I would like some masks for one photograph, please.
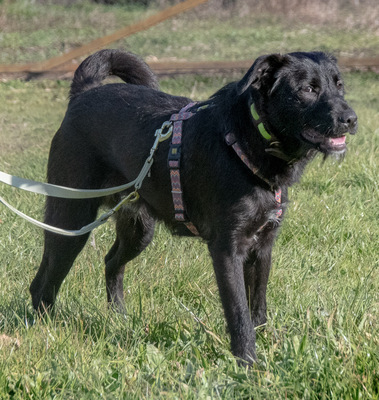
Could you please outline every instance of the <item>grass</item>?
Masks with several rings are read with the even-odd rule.
[[[377,22],[378,8],[373,3],[363,7],[344,10],[334,10],[332,21],[321,3],[318,8],[314,4],[308,19],[299,19],[294,15],[270,14],[266,12],[257,12],[253,6],[250,12],[243,12],[244,7],[240,7],[227,17],[225,13],[214,11],[220,8],[211,2],[210,6],[202,6],[195,10],[164,22],[148,30],[116,42],[111,46],[138,52],[141,56],[166,60],[171,59],[200,61],[205,60],[229,60],[252,59],[261,54],[302,50],[325,50],[333,52],[337,55],[352,56],[373,56],[379,54],[379,39]],[[4,0],[0,5],[0,63],[21,63],[45,60],[69,50],[149,16],[156,10],[152,8],[147,9],[135,6],[107,6],[83,1],[73,2],[69,5],[51,5],[28,0],[20,0],[14,1]],[[326,20],[320,25],[320,19],[323,15]]]
[[[109,223],[95,231],[88,244],[76,261],[59,294],[55,314],[40,320],[32,310],[28,288],[40,261],[43,243],[43,234],[1,206],[0,213],[0,399],[145,399],[156,398],[179,399],[379,399],[378,242],[379,236],[377,202],[379,170],[376,157],[379,152],[378,103],[379,77],[371,73],[350,73],[345,75],[348,91],[347,98],[359,116],[360,126],[358,134],[349,139],[349,151],[343,163],[316,159],[308,168],[300,183],[291,189],[291,204],[274,249],[273,266],[268,289],[268,322],[264,331],[259,331],[257,343],[258,363],[250,370],[238,367],[229,350],[229,342],[210,259],[205,245],[199,240],[173,238],[162,225],[158,227],[153,242],[145,252],[128,266],[124,281],[127,306],[127,317],[107,311],[103,264],[103,258],[114,239],[113,224]],[[64,115],[69,85],[67,81],[24,81],[8,80],[0,84],[0,170],[36,180],[44,180],[49,144]],[[227,76],[200,77],[189,76],[160,81],[163,91],[204,99],[232,78]],[[211,26],[209,42],[236,48],[236,57],[244,54],[246,42],[239,24],[230,19],[223,32]],[[43,198],[2,186],[0,194],[22,210],[38,218],[42,218]],[[146,45],[143,54],[170,54],[181,58],[180,47],[172,38],[172,50],[165,49],[170,39],[168,35],[161,43]],[[270,31],[257,48],[274,46],[276,36],[263,23],[259,29]],[[194,48],[200,48],[201,39],[199,35],[192,40]],[[178,28],[182,35],[188,20],[184,17]],[[204,49],[199,56],[208,59],[213,51]],[[87,5],[100,13],[113,9]],[[294,37],[294,46],[302,46],[301,39]],[[39,57],[52,51],[43,47]],[[18,1],[7,5],[14,7],[22,3]],[[52,15],[47,12],[42,19],[47,20]],[[199,24],[207,25],[203,16]]]

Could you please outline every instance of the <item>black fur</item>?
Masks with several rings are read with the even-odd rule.
[[[328,139],[356,132],[358,118],[344,99],[344,89],[335,59],[321,52],[308,53],[276,54],[260,57],[240,81],[227,85],[204,103],[209,105],[184,122],[181,167],[182,188],[187,214],[209,247],[231,338],[231,345],[234,355],[249,362],[255,358],[255,327],[266,322],[266,289],[271,263],[271,252],[279,223],[266,223],[276,209],[273,191],[266,182],[251,172],[224,140],[226,134],[233,131],[247,156],[269,182],[283,192],[283,210],[286,206],[288,187],[298,180],[306,165],[318,151],[328,154],[344,155],[345,144],[336,145]],[[71,97],[66,115],[52,142],[48,167],[48,181],[60,185],[82,188],[101,188],[120,185],[132,180],[137,176],[153,144],[155,130],[191,100],[158,92],[156,79],[146,64],[131,54],[113,50],[104,50],[93,55],[83,62],[76,72],[71,89]],[[152,238],[156,219],[163,221],[177,234],[191,234],[182,224],[175,222],[167,160],[169,145],[169,139],[158,146],[150,176],[145,178],[138,203],[117,213],[116,218],[117,239],[105,259],[108,301],[123,307],[123,277],[125,264],[146,248]],[[40,268],[31,286],[34,307],[41,310],[51,307],[62,282],[89,236],[69,238],[46,232],[44,254]],[[77,229],[94,220],[101,204],[115,204],[120,196],[104,199],[82,200],[67,200],[49,197],[47,201],[45,223],[69,229]],[[250,109],[253,101],[266,127],[276,140],[271,144],[261,136],[254,124]],[[127,83],[100,85],[100,81],[110,73],[119,76]]]

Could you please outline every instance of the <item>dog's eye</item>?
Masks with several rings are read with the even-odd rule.
[[[309,93],[315,93],[315,91],[314,87],[313,87],[309,85],[307,87],[306,85],[303,89],[304,92]]]

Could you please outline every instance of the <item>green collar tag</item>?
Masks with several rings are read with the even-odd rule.
[[[258,128],[259,131],[263,137],[267,140],[271,140],[271,136],[267,131],[264,126],[263,123],[259,123]]]
[[[262,122],[260,122],[257,126],[257,127],[263,138],[264,138],[267,140],[271,140],[271,136],[267,131],[264,126]],[[260,119],[260,117],[256,110],[254,103],[251,106],[251,113],[255,122],[258,122]]]
[[[255,108],[255,104],[253,103],[251,106],[251,113],[255,121],[258,121],[260,118]]]

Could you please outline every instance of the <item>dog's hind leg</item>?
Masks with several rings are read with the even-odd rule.
[[[37,273],[30,287],[32,298],[34,308],[42,312],[49,309],[53,306],[58,291],[63,281],[70,269],[75,259],[84,246],[88,238],[89,234],[73,237],[69,237],[60,235],[46,231],[45,235],[44,252],[41,264]],[[45,219],[46,223],[58,227],[71,230],[78,229],[94,220],[96,215],[99,204],[99,200],[95,199],[89,200],[68,200],[52,198],[48,198],[46,205],[46,212]]]
[[[122,311],[124,307],[123,282],[125,264],[136,257],[146,248],[153,238],[155,221],[149,214],[145,208],[141,206],[138,212],[127,208],[120,210],[116,216],[117,220],[116,225],[117,236],[115,242],[105,258],[106,268],[105,267],[106,285],[108,302],[116,307],[115,308]]]

